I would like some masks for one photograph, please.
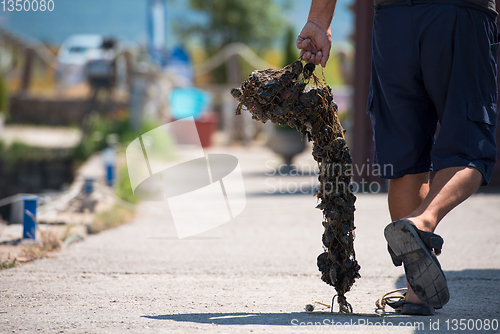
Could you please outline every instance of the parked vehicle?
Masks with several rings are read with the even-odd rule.
[[[66,40],[61,47],[58,54],[58,65],[57,76],[59,84],[66,86],[75,85],[85,81],[85,67],[89,60],[96,59],[102,59],[105,51],[102,48],[104,38],[99,35],[73,35]]]

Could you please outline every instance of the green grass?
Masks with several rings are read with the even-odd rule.
[[[0,270],[13,268],[14,266],[15,268],[17,259],[15,257],[15,259],[7,261],[0,261]]]
[[[133,217],[134,213],[132,210],[123,207],[118,205],[114,205],[110,210],[97,213],[93,223],[87,227],[87,232],[90,234],[96,234],[105,230],[117,227],[127,222]]]
[[[128,171],[127,167],[125,166],[119,170],[118,175],[115,191],[116,196],[121,199],[132,204],[136,204],[140,201],[134,196],[129,178]]]
[[[60,249],[62,244],[62,240],[58,236],[56,232],[48,230],[50,231],[40,231],[40,243],[33,245],[25,246],[23,249],[21,254],[24,262],[29,262],[47,257],[48,253],[56,251]]]

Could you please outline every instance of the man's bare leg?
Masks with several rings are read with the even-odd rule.
[[[415,210],[404,217],[411,221],[418,229],[425,231],[433,232],[438,224],[446,214],[473,194],[479,187],[483,180],[482,175],[477,169],[470,167],[453,167],[439,170],[435,175],[430,186],[428,193]],[[416,203],[418,198],[415,194],[404,197],[396,197],[398,193],[404,192],[404,186],[408,186],[409,180],[405,183],[400,182],[403,178],[395,180],[396,182],[393,186],[395,194],[389,194],[389,206],[393,220],[402,218],[403,211],[397,209],[399,202],[403,202],[400,207],[405,209],[412,205],[408,202]],[[406,301],[413,303],[422,303],[408,285],[408,291],[406,297]],[[407,191],[416,191],[415,188],[407,188]],[[415,182],[417,178],[418,174],[412,176]],[[391,210],[395,210],[394,218]],[[391,206],[391,199],[393,203]]]
[[[482,174],[476,169],[472,167],[453,167],[439,170],[435,175],[430,186],[429,192],[418,208],[406,217],[418,228],[421,230],[433,232],[439,223],[445,215],[477,191],[483,180]]]
[[[397,179],[393,179],[389,180],[388,198],[389,211],[391,216],[391,220],[394,221],[408,216],[418,208],[426,197],[429,191],[429,173],[413,174],[409,174]],[[422,303],[415,295],[407,282],[408,291],[406,301],[413,303]],[[412,296],[411,300],[409,300],[408,295]]]
[[[429,173],[422,173],[420,174],[409,174],[397,179],[391,179],[389,183],[388,196],[389,211],[391,216],[392,221],[394,221],[405,217],[409,215],[419,207],[429,192]]]

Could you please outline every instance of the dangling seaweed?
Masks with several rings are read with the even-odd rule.
[[[355,257],[354,246],[354,205],[356,198],[352,192],[351,178],[352,162],[350,152],[345,141],[344,131],[338,119],[337,108],[332,96],[331,87],[321,83],[314,73],[315,65],[309,64],[303,65],[302,60],[298,60],[280,70],[269,70],[255,71],[242,83],[241,87],[232,89],[231,93],[240,103],[235,113],[239,115],[244,107],[252,114],[252,118],[264,123],[269,120],[273,123],[286,124],[297,129],[305,137],[313,141],[313,157],[318,164],[320,188],[314,193],[320,202],[316,208],[323,210],[323,225],[325,229],[322,237],[324,252],[317,257],[317,265],[322,274],[321,279],[336,289],[340,311],[348,313],[353,311],[344,294],[349,291],[356,279],[360,277],[359,272],[360,267]],[[312,80],[312,87],[308,87]]]

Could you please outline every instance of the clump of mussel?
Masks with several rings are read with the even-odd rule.
[[[323,210],[323,225],[325,229],[322,239],[325,251],[317,257],[317,263],[323,281],[335,287],[341,312],[353,312],[344,294],[349,291],[356,279],[360,277],[359,272],[360,267],[355,258],[354,245],[354,205],[356,198],[352,192],[351,178],[352,166],[352,159],[344,137],[344,131],[337,117],[337,106],[333,99],[331,88],[314,76],[315,65],[309,64],[303,65],[302,60],[298,60],[280,70],[270,70],[254,71],[242,84],[239,88],[232,89],[231,93],[240,103],[235,113],[240,114],[243,107],[251,113],[253,118],[265,123],[269,120],[273,123],[286,124],[296,129],[313,144],[313,156],[319,167],[319,187],[314,194],[320,202],[317,208]]]

